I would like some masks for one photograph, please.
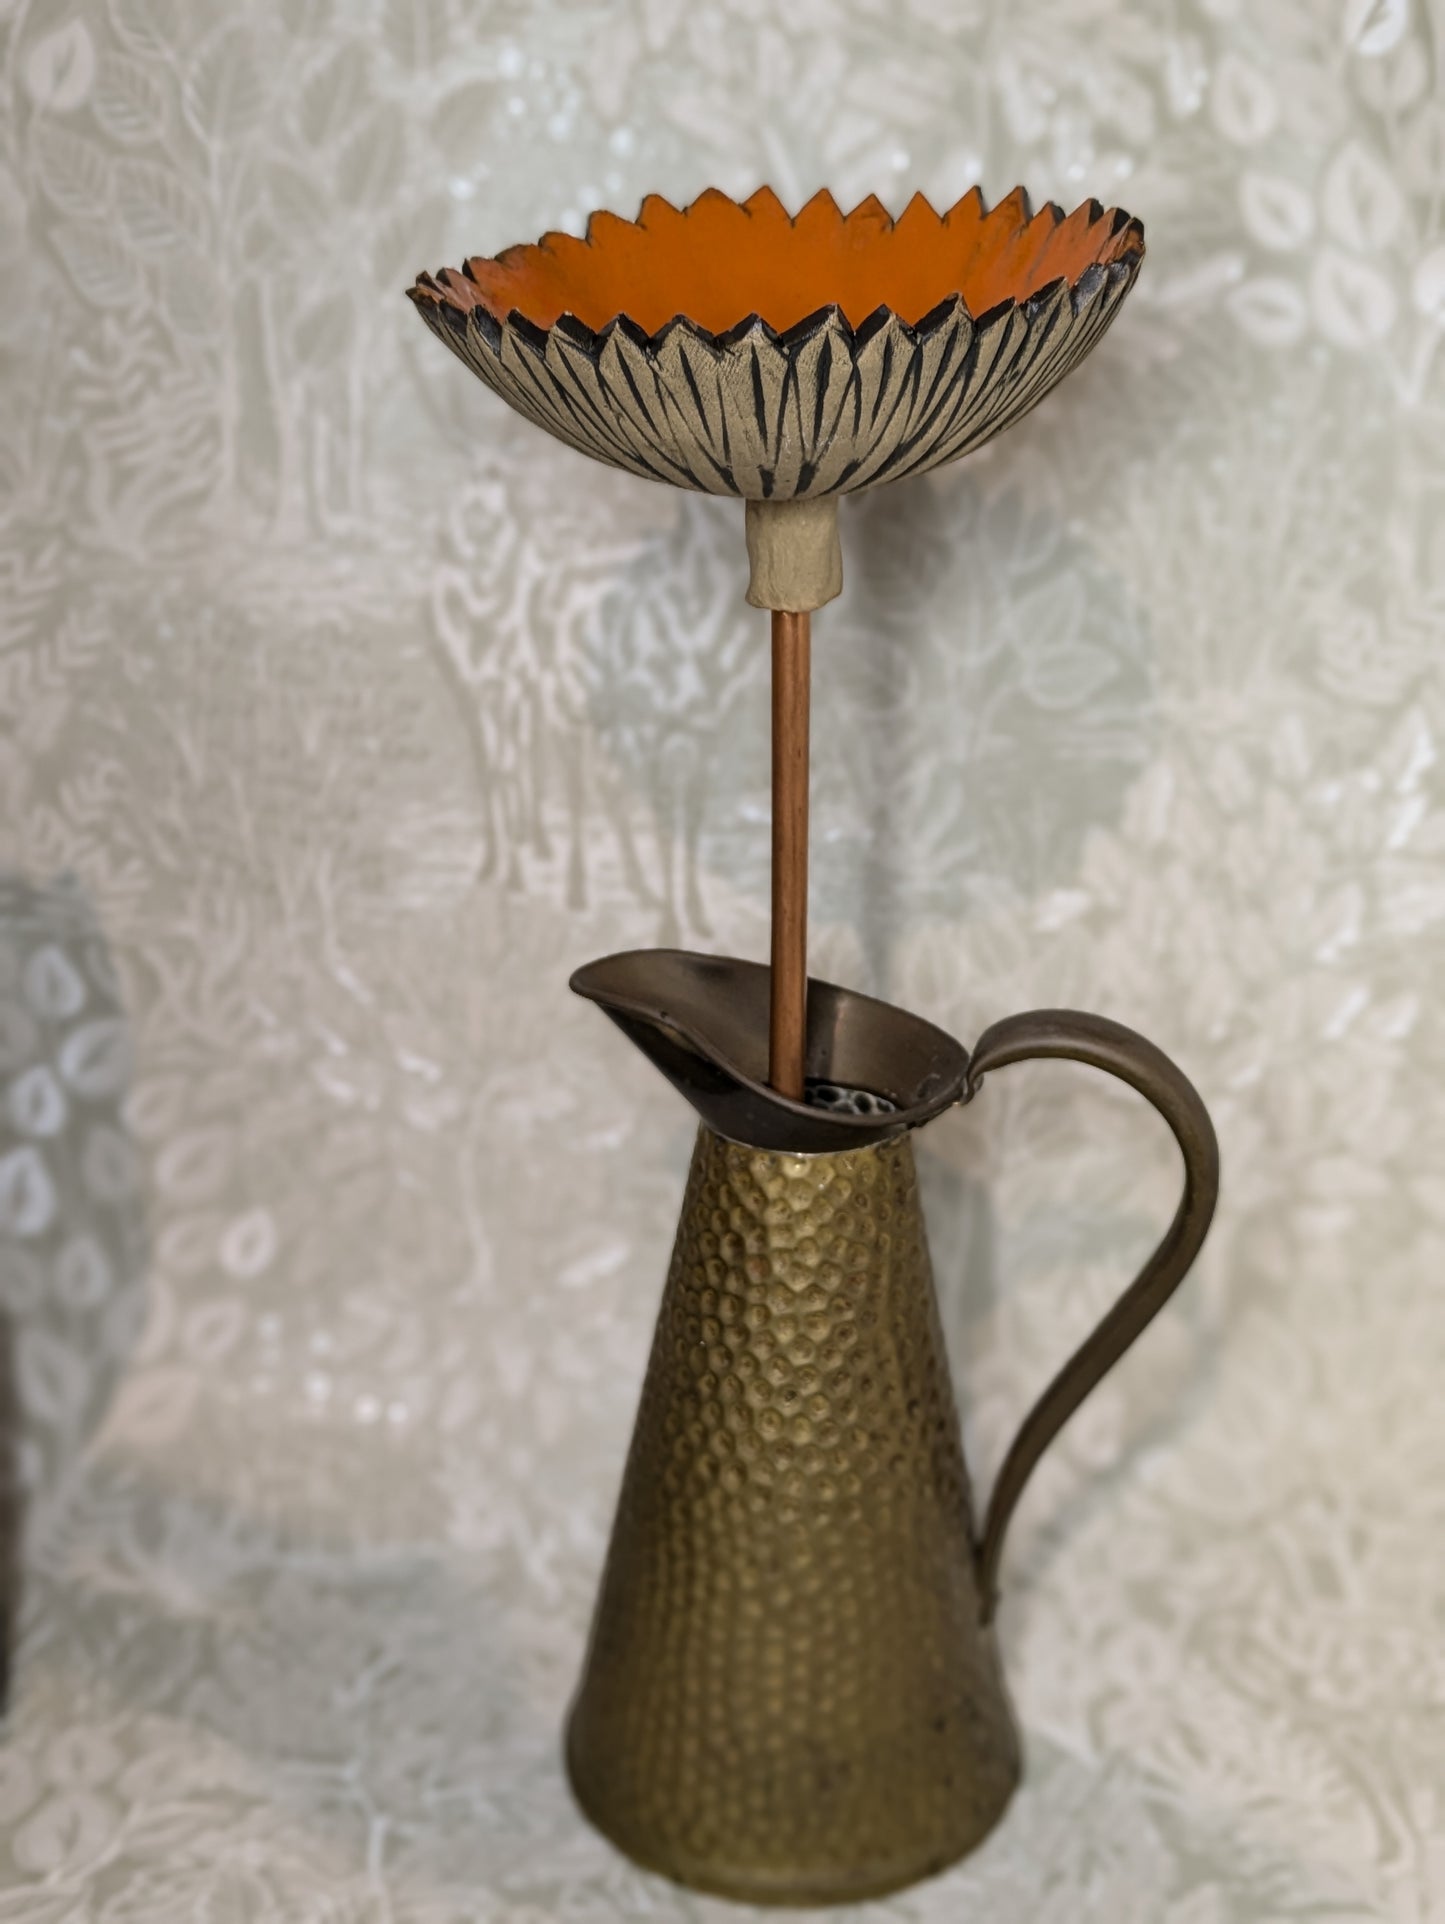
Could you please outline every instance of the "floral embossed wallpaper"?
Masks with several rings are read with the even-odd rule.
[[[1045,1002],[1094,1008],[1144,1029],[1197,1079],[1221,1130],[1225,1194],[1201,1268],[1045,1461],[1005,1555],[1002,1641],[1027,1750],[1027,1781],[1002,1826],[969,1863],[858,1916],[1045,1924],[1422,1924],[1445,1916],[1445,683],[1445,11],[1422,0],[633,0],[266,0],[0,0],[0,1437],[0,1573],[12,1667],[0,1745],[0,1924],[530,1924],[734,1915],[633,1869],[581,1823],[564,1787],[557,1734],[577,1670],[689,1152],[691,1115],[565,981],[582,960],[648,942],[766,953],[766,623],[745,607],[740,510],[593,467],[510,414],[431,340],[402,297],[413,272],[704,185],[946,203],[969,187],[1121,202],[1147,221],[1150,258],[1109,339],[1035,416],[968,462],[844,505],[845,594],[815,621],[814,968],[974,1036],[995,1017]],[[985,1487],[1029,1399],[1116,1293],[1172,1210],[1178,1158],[1144,1105],[1078,1068],[1017,1068],[919,1141],[941,1300],[977,1480]]]

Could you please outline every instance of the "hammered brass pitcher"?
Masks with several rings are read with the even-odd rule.
[[[760,1903],[834,1903],[881,1893],[938,1870],[976,1845],[999,1818],[1018,1780],[1021,1760],[992,1630],[998,1558],[1008,1517],[1042,1449],[1180,1282],[1204,1239],[1219,1174],[1214,1132],[1193,1086],[1156,1048],[1119,1024],[1060,1010],[997,1023],[972,1054],[921,1018],[821,982],[809,983],[808,1100],[790,1103],[765,1085],[767,970],[753,964],[653,950],[594,963],[573,978],[664,1071],[703,1115],[566,1748],[573,1791],[592,1822],[635,1860],[687,1884]],[[1185,1194],[1170,1230],[1135,1282],[1041,1398],[1006,1459],[981,1532],[976,1529],[914,1172],[910,1130],[956,1101],[971,1100],[988,1071],[1036,1055],[1070,1056],[1122,1076],[1165,1115],[1185,1155]]]

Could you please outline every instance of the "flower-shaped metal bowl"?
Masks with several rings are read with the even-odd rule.
[[[1021,187],[987,211],[976,188],[942,216],[919,194],[895,222],[873,196],[845,217],[829,193],[818,193],[794,219],[767,187],[740,204],[712,189],[683,210],[649,195],[635,223],[604,212],[592,216],[585,241],[561,234],[419,280],[409,293],[431,330],[511,406],[561,440],[608,465],[690,489],[757,500],[816,497],[858,490],[955,460],[1021,417],[1087,353],[1106,329],[1135,278],[1145,249],[1141,222],[1090,200],[1067,216],[1052,202],[1034,215]]]

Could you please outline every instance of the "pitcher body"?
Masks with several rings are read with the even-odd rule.
[[[991,1628],[984,1625],[968,1482],[908,1136],[834,1154],[794,1155],[730,1143],[703,1125],[697,1141],[567,1746],[578,1801],[595,1823],[634,1858],[694,1885],[758,1901],[839,1902],[902,1885],[957,1858],[993,1826],[1017,1781],[1020,1760]]]

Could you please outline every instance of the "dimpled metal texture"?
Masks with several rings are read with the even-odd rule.
[[[967,1481],[908,1138],[839,1153],[799,1157],[732,1144],[700,1130],[567,1744],[572,1787],[589,1818],[631,1857],[684,1883],[761,1903],[843,1902],[907,1884],[963,1855],[995,1824],[1018,1778],[1018,1750],[991,1631],[981,1627]]]

